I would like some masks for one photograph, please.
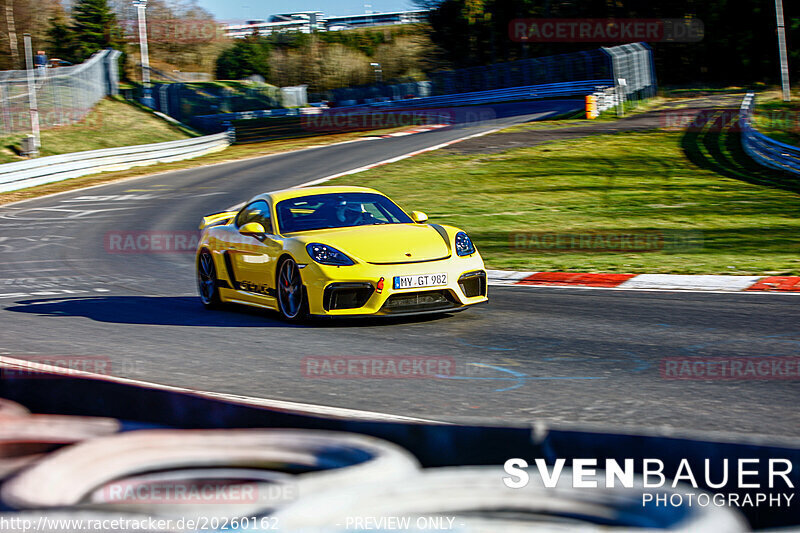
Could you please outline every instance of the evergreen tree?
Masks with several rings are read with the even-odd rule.
[[[73,62],[76,61],[75,52],[75,43],[73,34],[68,24],[63,10],[61,10],[49,19],[49,26],[47,30],[47,38],[49,45],[49,56],[59,58]]]
[[[254,74],[262,75],[265,79],[269,77],[270,68],[269,63],[269,45],[266,39],[253,35],[236,41],[232,47],[222,52],[216,62],[216,78],[221,79],[241,79]]]
[[[122,34],[115,17],[106,0],[78,0],[74,6],[72,13],[73,23],[70,29],[74,44],[74,58],[78,61],[83,61],[96,52],[109,47],[121,49],[121,42]]]

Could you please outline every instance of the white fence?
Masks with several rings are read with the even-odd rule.
[[[121,170],[134,167],[187,159],[226,148],[230,143],[228,132],[212,135],[176,141],[71,153],[45,157],[0,165],[0,192],[6,192],[59,181],[99,172]]]
[[[35,69],[35,87],[40,127],[45,128],[72,124],[82,121],[100,99],[108,95],[117,94],[119,73],[117,62],[120,52],[113,50],[104,50],[96,53],[85,62],[75,66]],[[30,100],[27,79],[27,71],[23,70],[0,71],[0,135],[31,132],[30,111]]]

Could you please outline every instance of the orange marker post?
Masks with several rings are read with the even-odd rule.
[[[586,103],[585,107],[587,119],[595,119],[599,114],[597,107],[597,103],[595,95],[587,95],[585,98]]]

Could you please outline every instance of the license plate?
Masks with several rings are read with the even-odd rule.
[[[424,274],[404,276],[394,276],[393,289],[405,289],[438,286],[447,285],[447,273],[436,273],[432,274]]]

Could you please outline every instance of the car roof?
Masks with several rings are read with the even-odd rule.
[[[251,201],[262,199],[271,199],[273,203],[288,199],[297,198],[310,195],[319,194],[352,193],[373,193],[385,196],[376,190],[370,188],[353,186],[316,186],[314,187],[292,188],[264,193],[255,197]]]

